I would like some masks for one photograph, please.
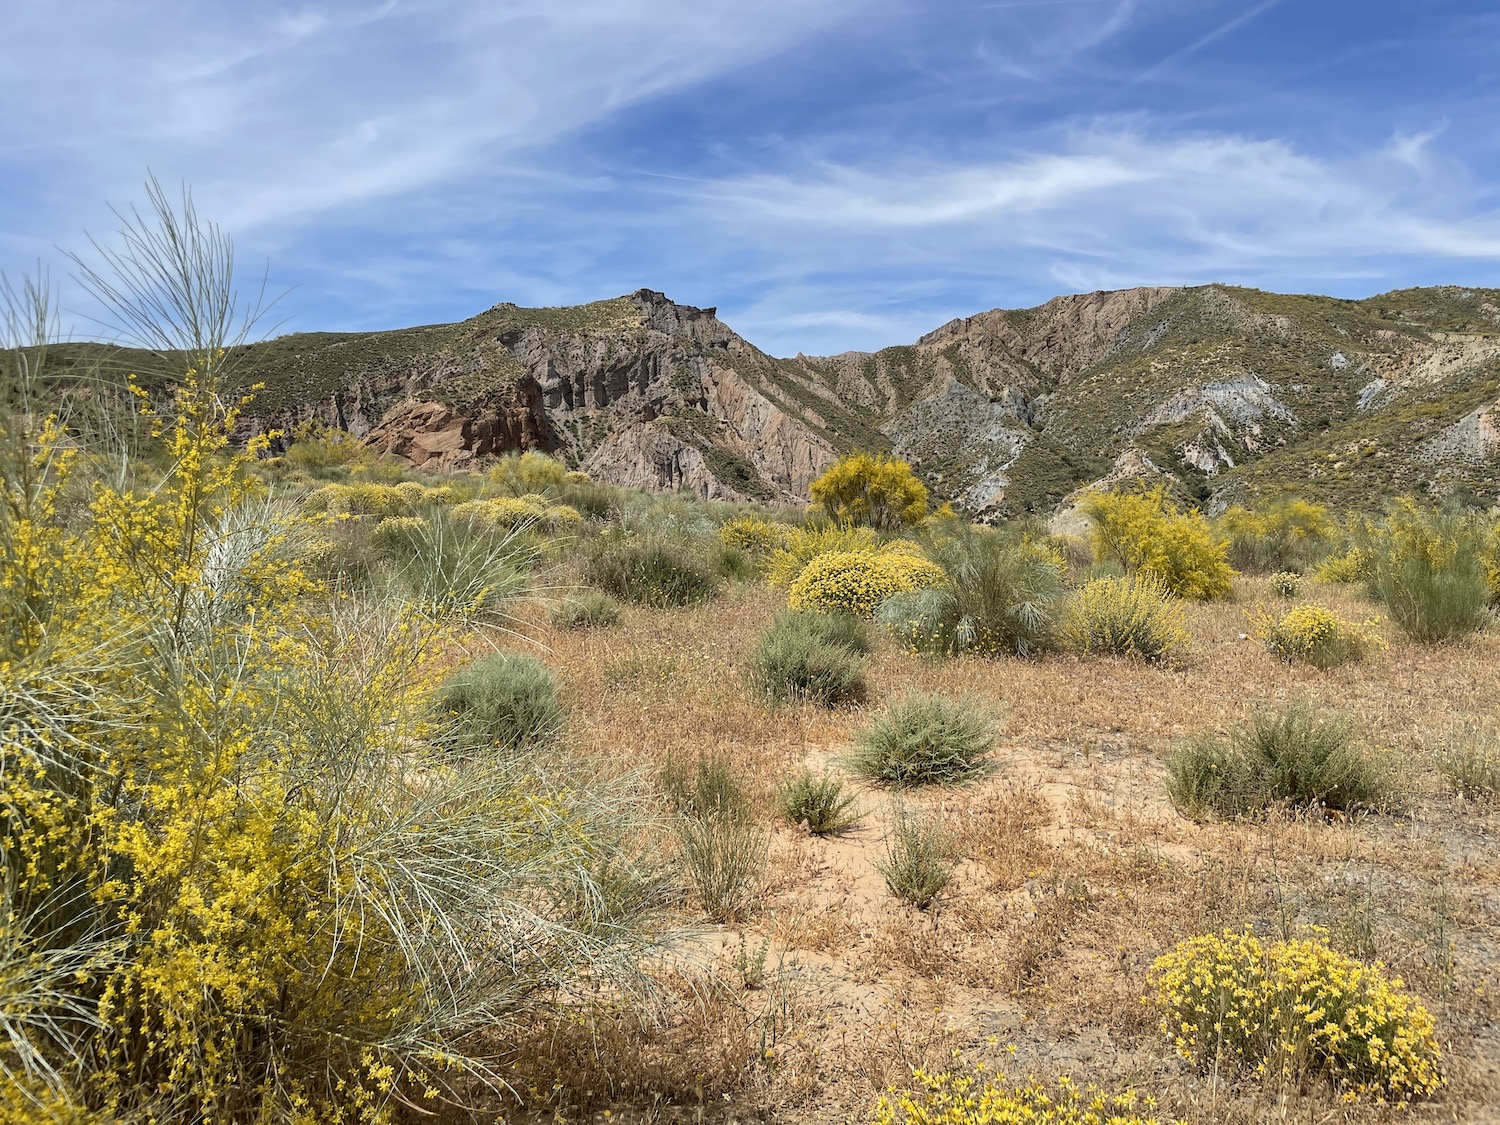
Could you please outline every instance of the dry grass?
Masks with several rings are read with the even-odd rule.
[[[1173,1059],[1141,1000],[1147,966],[1180,937],[1246,923],[1269,935],[1317,923],[1341,949],[1386,961],[1430,1007],[1439,1021],[1450,1085],[1437,1101],[1406,1113],[1411,1121],[1483,1121],[1500,1099],[1500,1043],[1492,1032],[1500,994],[1500,810],[1447,795],[1438,760],[1451,715],[1490,715],[1500,692],[1500,631],[1441,647],[1415,646],[1382,627],[1391,649],[1364,662],[1326,671],[1280,664],[1249,636],[1247,612],[1273,597],[1264,580],[1239,580],[1236,602],[1189,606],[1192,651],[1169,667],[1111,658],[925,660],[881,643],[870,660],[871,699],[861,708],[762,707],[743,686],[742,660],[782,600],[761,585],[738,586],[709,606],[663,611],[627,608],[612,631],[554,632],[538,617],[534,630],[562,684],[570,744],[609,767],[657,772],[668,756],[727,751],[746,780],[773,843],[770,878],[738,930],[711,934],[703,955],[721,966],[708,985],[672,984],[685,999],[660,1029],[604,1020],[587,1030],[546,1028],[550,1064],[595,1096],[540,1092],[540,1104],[611,1105],[615,1119],[672,1119],[663,1106],[695,1107],[684,1120],[844,1121],[913,1064],[942,1062],[955,1047],[981,1058],[1011,1043],[1021,1067],[1136,1082],[1162,1091],[1164,1111],[1199,1121],[1384,1121],[1383,1110],[1339,1107],[1319,1090],[1278,1099],[1244,1078],[1195,1076]],[[991,773],[967,786],[909,793],[910,808],[942,815],[963,855],[952,883],[925,914],[894,901],[875,868],[892,815],[886,793],[850,779],[868,818],[846,836],[820,839],[776,823],[772,798],[778,781],[799,766],[838,772],[856,731],[888,701],[909,691],[938,692],[1008,713]],[[1404,812],[1334,819],[1275,817],[1265,822],[1192,824],[1166,800],[1162,760],[1177,738],[1242,722],[1255,707],[1301,697],[1355,714],[1366,740],[1400,764]],[[766,989],[737,992],[721,957],[744,935],[750,949],[770,938]],[[1373,614],[1345,588],[1308,582],[1303,595],[1361,620]]]

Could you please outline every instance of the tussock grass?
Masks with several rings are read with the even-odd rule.
[[[1258,712],[1249,723],[1236,727],[1226,739],[1205,735],[1187,740],[1167,758],[1168,792],[1175,804],[1194,814],[1210,813],[1232,817],[1260,813],[1272,805],[1339,810],[1383,807],[1392,797],[1390,771],[1359,745],[1354,721],[1345,714],[1320,714],[1301,699],[1281,709]]]

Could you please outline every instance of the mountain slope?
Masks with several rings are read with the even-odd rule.
[[[655,489],[685,488],[704,496],[789,502],[805,501],[809,483],[840,454],[853,450],[892,451],[911,461],[936,493],[985,518],[1051,510],[1082,484],[1133,472],[1161,472],[1185,495],[1220,504],[1290,488],[1346,506],[1371,507],[1392,491],[1453,493],[1494,504],[1500,467],[1500,291],[1441,288],[1404,290],[1356,301],[1210,285],[1065,295],[1028,310],[995,310],[950,322],[906,346],[827,357],[772,358],[735,333],[711,310],[679,305],[653,290],[572,308],[526,309],[503,303],[463,322],[383,332],[295,334],[241,349],[234,355],[246,382],[264,382],[245,432],[317,419],[352,432],[377,448],[432,469],[458,469],[510,448],[543,448],[605,480]],[[107,348],[103,358],[120,367],[142,357]]]

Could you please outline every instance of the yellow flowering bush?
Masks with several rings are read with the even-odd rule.
[[[569,480],[568,472],[563,462],[557,458],[536,450],[528,450],[519,454],[513,453],[503,457],[489,470],[488,477],[491,483],[519,492],[534,493],[541,489],[557,486]]]
[[[726,546],[743,550],[759,555],[764,555],[785,545],[793,529],[785,524],[760,519],[747,515],[741,515],[723,524],[719,530],[720,539]]]
[[[1297,606],[1280,616],[1263,612],[1254,622],[1255,634],[1272,655],[1288,663],[1304,662],[1319,668],[1327,668],[1358,660],[1385,647],[1384,642],[1374,630],[1379,622],[1373,620],[1362,623],[1349,622],[1330,608],[1314,603]]]
[[[811,484],[810,491],[815,507],[840,524],[887,528],[918,525],[926,518],[928,507],[928,491],[904,460],[858,452],[840,459]]]
[[[843,612],[865,617],[871,616],[884,600],[893,595],[939,585],[944,581],[944,572],[940,566],[924,558],[900,553],[834,552],[814,557],[792,583],[788,595],[789,608],[832,613]]]
[[[510,529],[525,525],[555,531],[577,527],[583,523],[583,516],[572,506],[551,503],[546,497],[534,493],[518,497],[496,497],[462,502],[452,507],[452,516],[481,530],[497,530]]]
[[[1283,498],[1257,511],[1233,504],[1217,519],[1217,526],[1229,539],[1228,557],[1232,565],[1245,570],[1258,572],[1304,565],[1318,552],[1324,549],[1338,529],[1326,507],[1298,498]]]
[[[1443,1083],[1433,1019],[1422,1003],[1404,991],[1403,981],[1386,977],[1381,964],[1368,965],[1331,949],[1321,937],[1264,943],[1251,932],[1226,932],[1190,938],[1154,962],[1150,975],[1154,1004],[1162,1011],[1162,1028],[1184,1059],[1207,1069],[1223,1057],[1238,1059],[1260,1075],[1284,1082],[1326,1078],[1350,1098],[1368,1097],[1401,1103],[1435,1092]]]
[[[1317,565],[1314,571],[1314,576],[1323,581],[1341,584],[1350,584],[1364,580],[1369,574],[1372,561],[1371,553],[1358,545],[1353,545],[1341,553],[1330,555]]]
[[[1061,635],[1066,646],[1080,652],[1140,657],[1149,661],[1156,661],[1186,647],[1190,639],[1181,606],[1160,584],[1148,576],[1139,575],[1120,578],[1101,578],[1087,583],[1073,595],[1063,620]]]
[[[244,457],[228,450],[236,410],[220,398],[215,353],[201,370],[186,373],[152,425],[161,446],[128,486],[86,476],[55,419],[0,408],[0,848],[8,878],[0,882],[0,1086],[0,1121],[31,1121],[39,1111],[61,1121],[366,1123],[390,1121],[395,1106],[498,1080],[489,1060],[473,1055],[475,1036],[579,980],[630,971],[657,893],[650,863],[622,850],[632,797],[550,774],[547,763],[452,758],[435,728],[432,696],[459,639],[406,604],[330,597],[298,564],[302,534],[296,513],[261,503]],[[24,1081],[20,1110],[9,1096]]]
[[[1195,509],[1184,513],[1177,510],[1160,485],[1148,491],[1095,493],[1085,500],[1081,509],[1094,520],[1093,547],[1096,561],[1116,561],[1131,571],[1151,577],[1173,596],[1199,600],[1228,597],[1234,572],[1227,561],[1228,540],[1217,535],[1204,517]]]
[[[973,1064],[954,1072],[913,1070],[913,1088],[906,1091],[890,1091],[879,1097],[867,1125],[1157,1125],[1157,1117],[1149,1116],[1155,1100],[1132,1091],[1110,1093],[1094,1085],[1080,1085],[1065,1076],[1049,1082],[1033,1077],[1013,1082],[987,1072],[983,1064]]]
[[[883,549],[879,536],[871,528],[824,525],[789,529],[783,541],[767,558],[764,569],[767,580],[775,587],[788,587],[813,558],[823,554],[861,552],[875,553]]]

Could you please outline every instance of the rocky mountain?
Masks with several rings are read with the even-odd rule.
[[[910,345],[830,357],[771,358],[735,333],[710,310],[679,305],[653,290],[572,308],[526,309],[503,303],[461,323],[370,333],[291,335],[248,347],[237,357],[248,380],[265,383],[248,428],[277,427],[316,418],[425,469],[453,470],[512,448],[544,449],[604,480],[654,489],[685,488],[705,497],[805,501],[809,483],[843,451],[888,449],[911,461],[935,492],[979,516],[1051,510],[1082,484],[1114,476],[1160,472],[1186,495],[1215,505],[1290,488],[1346,506],[1370,506],[1391,492],[1457,493],[1494,504],[1500,471],[1500,291],[1444,287],[1398,291],[1356,301],[1210,285],[1067,295],[1028,310],[995,310],[945,324]]]

